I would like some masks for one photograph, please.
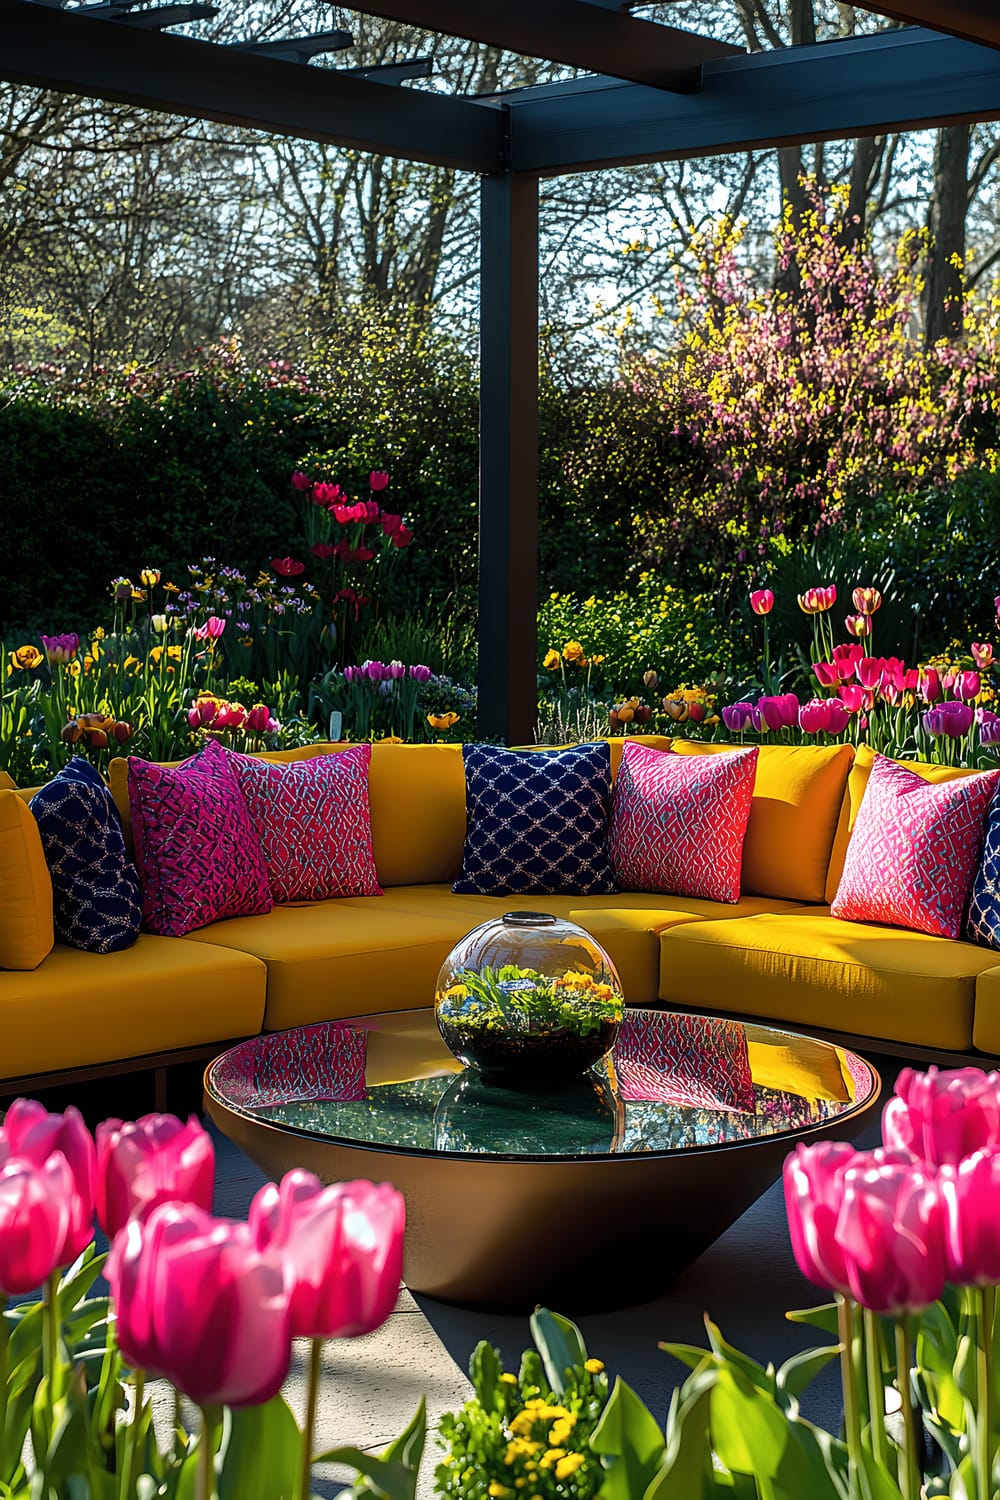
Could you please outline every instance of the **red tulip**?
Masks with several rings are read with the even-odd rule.
[[[290,557],[271,559],[271,567],[280,577],[295,577],[305,572],[307,566],[302,562]]]
[[[944,1210],[936,1180],[919,1166],[894,1160],[861,1160],[843,1173],[842,1195],[834,1233],[843,1256],[850,1293],[860,1303],[874,1312],[893,1315],[921,1310],[940,1298],[946,1279]]]
[[[988,1073],[974,1067],[941,1071],[933,1064],[923,1073],[905,1067],[897,1078],[895,1096],[888,1101],[883,1112],[882,1129],[885,1146],[911,1153],[914,1158],[930,1165],[954,1164],[981,1149],[1000,1145],[1000,1072]]]
[[[820,685],[826,687],[833,687],[838,685],[840,681],[840,672],[837,664],[828,662],[818,662],[813,665],[813,671]]]
[[[864,657],[858,662],[856,670],[858,680],[864,688],[877,689],[881,684],[887,668],[887,664],[884,658]]]
[[[253,733],[259,733],[272,732],[280,727],[278,723],[267,706],[262,704],[256,704],[247,712],[245,724],[246,729]]]
[[[837,593],[836,586],[832,585],[827,587],[817,586],[807,589],[804,594],[797,596],[800,609],[806,613],[818,613],[828,611],[836,601]]]
[[[749,597],[751,608],[757,616],[765,616],[770,613],[774,605],[774,593],[769,588],[751,592]]]
[[[938,1173],[939,1187],[945,1211],[947,1272],[949,1280],[958,1285],[990,1285],[1000,1281],[1000,1151],[991,1147],[974,1153],[954,1165],[943,1166]]]
[[[313,554],[321,560],[328,560],[338,554],[338,544],[327,542],[319,542],[312,545],[310,549]]]
[[[181,1201],[211,1211],[214,1185],[214,1149],[212,1140],[193,1114],[185,1124],[171,1114],[149,1114],[132,1123],[110,1118],[96,1128],[97,1162],[96,1201],[98,1220],[111,1240],[133,1216],[145,1217],[162,1202]]]
[[[56,1268],[64,1264],[62,1252],[69,1231],[71,1207],[75,1195],[73,1177],[64,1155],[59,1151],[51,1153],[40,1167],[22,1157],[11,1157],[0,1166],[0,1291],[9,1294],[24,1294],[42,1285]]]
[[[850,714],[859,712],[863,705],[864,699],[864,689],[858,684],[850,684],[839,687],[838,692],[838,697]]]
[[[845,681],[855,675],[858,662],[866,655],[864,647],[856,643],[839,644],[833,648],[832,659],[837,666],[840,674],[841,680]]]
[[[939,700],[942,695],[940,676],[936,668],[923,666],[920,670],[920,692],[926,702],[933,703]]]
[[[385,489],[389,483],[389,474],[384,471],[371,471],[369,478],[370,489],[375,492],[379,492]]]
[[[413,538],[413,532],[405,526],[401,526],[392,533],[390,540],[393,546],[400,549],[404,548],[412,542]]]
[[[383,533],[388,536],[391,536],[403,526],[403,520],[401,515],[384,512],[381,516],[381,522]]]
[[[793,1251],[800,1270],[805,1277],[821,1288],[848,1294],[847,1264],[833,1234],[842,1196],[844,1174],[860,1155],[846,1142],[822,1142],[811,1146],[799,1144],[785,1160],[783,1173],[786,1208]]]
[[[325,482],[317,482],[312,488],[312,499],[315,504],[329,508],[340,501],[343,493],[338,485]]]
[[[310,490],[312,486],[312,482],[307,474],[301,471],[294,471],[291,476],[290,481],[292,485],[297,491],[304,492]]]
[[[381,1325],[395,1306],[401,1277],[405,1210],[402,1195],[389,1184],[375,1185],[364,1180],[324,1187],[314,1175],[297,1169],[285,1175],[280,1185],[268,1184],[254,1198],[248,1215],[251,1233],[258,1248],[280,1251],[285,1268],[294,1334],[313,1338],[350,1337],[366,1333]]]
[[[96,1153],[93,1140],[78,1110],[71,1106],[63,1114],[49,1113],[39,1101],[19,1098],[9,1108],[0,1131],[0,1158],[22,1157],[41,1169],[55,1152],[61,1152],[71,1173],[71,1189],[68,1195],[68,1216],[64,1241],[58,1248],[56,1264],[61,1267],[71,1264],[93,1239],[94,1187],[96,1172]]]
[[[280,1260],[255,1248],[246,1225],[213,1217],[197,1206],[162,1202],[145,1220],[132,1219],[116,1237],[105,1270],[115,1303],[117,1341],[128,1364],[165,1377],[197,1404],[240,1406],[264,1403],[277,1393],[287,1373],[291,1354],[290,1312]]]

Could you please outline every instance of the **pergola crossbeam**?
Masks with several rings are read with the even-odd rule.
[[[7,80],[280,134],[308,138],[481,173],[496,171],[505,165],[506,127],[502,109],[436,93],[389,88],[348,72],[278,60],[236,47],[143,30],[23,0],[0,0],[0,75]]]
[[[925,26],[972,41],[1000,47],[1000,9],[995,0],[889,0],[889,3],[869,4],[862,7],[903,23]]]

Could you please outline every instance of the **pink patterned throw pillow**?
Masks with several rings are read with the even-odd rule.
[[[223,918],[266,913],[273,906],[263,851],[236,776],[221,745],[211,740],[199,754],[172,768],[129,757],[128,788],[136,863],[141,881],[144,926],[156,934],[178,937]]]
[[[739,900],[742,851],[750,809],[758,752],[757,746],[711,756],[682,756],[626,740],[613,797],[609,836],[610,859],[620,888],[669,893],[730,903]]]
[[[884,756],[876,755],[847,849],[842,875],[830,914],[851,921],[884,924],[951,938],[958,938],[983,839],[986,810],[1000,779],[1000,770],[942,783],[929,783],[913,771]]]
[[[272,897],[276,903],[319,900],[336,897],[381,895],[372,846],[368,786],[371,746],[364,744],[342,751],[288,764],[269,762],[227,751],[264,850]]]

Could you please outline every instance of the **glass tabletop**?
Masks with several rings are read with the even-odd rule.
[[[317,1024],[251,1038],[217,1059],[206,1073],[206,1090],[224,1108],[264,1124],[349,1145],[417,1154],[494,1156],[505,1159],[567,1159],[731,1147],[767,1137],[796,1134],[859,1112],[876,1099],[880,1083],[874,1070],[858,1055],[816,1038],[716,1017],[630,1008],[609,1057],[575,1083],[557,1090],[521,1092],[485,1085],[474,1070],[462,1068],[441,1042],[432,1010],[407,1011]]]

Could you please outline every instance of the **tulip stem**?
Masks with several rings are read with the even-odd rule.
[[[58,1355],[59,1333],[59,1309],[58,1298],[59,1276],[58,1271],[52,1271],[45,1284],[43,1302],[44,1343],[43,1348],[44,1372],[48,1380],[50,1412],[54,1410],[54,1406],[61,1393],[58,1388],[59,1364]]]
[[[840,1354],[846,1436],[852,1479],[852,1490],[855,1477],[861,1472],[860,1418],[853,1346],[854,1322],[852,1305],[849,1299],[841,1294],[837,1294],[838,1329],[840,1342]]]
[[[878,1316],[866,1307],[862,1313],[871,1431],[871,1444],[873,1456],[879,1469],[887,1469],[888,1442],[885,1426],[885,1399],[881,1329]]]
[[[132,1500],[134,1484],[136,1450],[138,1445],[138,1432],[143,1413],[144,1399],[144,1370],[135,1369],[133,1381],[133,1411],[126,1436],[125,1457],[120,1493],[121,1500]]]
[[[311,1341],[310,1350],[309,1374],[304,1425],[302,1439],[302,1458],[298,1488],[296,1492],[296,1500],[308,1500],[311,1486],[312,1458],[314,1443],[316,1411],[321,1374],[322,1340],[314,1337]]]
[[[216,1500],[215,1475],[215,1464],[216,1436],[218,1427],[216,1408],[201,1406],[201,1429],[195,1491],[195,1500]]]
[[[899,1472],[900,1489],[904,1500],[919,1500],[921,1477],[917,1448],[918,1435],[912,1396],[910,1377],[913,1349],[909,1318],[905,1314],[896,1319],[895,1334],[897,1373],[897,1383],[900,1399],[903,1422],[903,1442],[900,1455]]]
[[[978,1406],[976,1426],[976,1462],[980,1500],[992,1500],[993,1488],[992,1480],[993,1440],[992,1353],[993,1329],[996,1301],[996,1290],[994,1286],[985,1286],[972,1290],[977,1312],[977,1368]]]

